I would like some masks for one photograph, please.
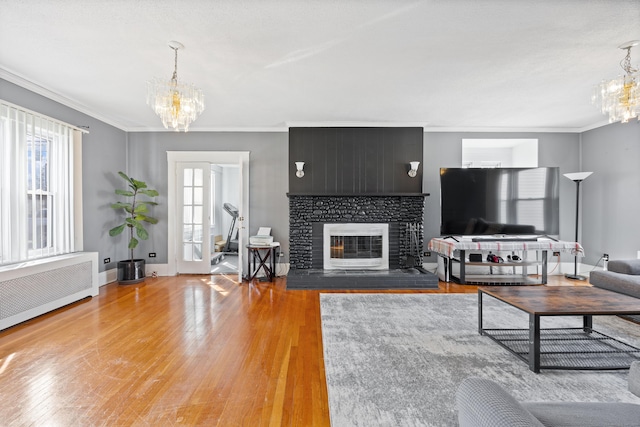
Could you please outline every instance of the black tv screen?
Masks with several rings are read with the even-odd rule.
[[[557,236],[559,232],[559,168],[555,167],[546,168],[440,168],[441,196],[441,235],[542,235]]]

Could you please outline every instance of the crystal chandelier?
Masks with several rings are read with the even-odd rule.
[[[174,71],[171,79],[167,81],[160,78],[155,78],[147,84],[148,88],[147,97],[147,105],[151,106],[155,113],[160,117],[165,128],[171,127],[176,131],[183,131],[187,132],[190,124],[201,114],[204,109],[204,96],[201,90],[190,84],[177,83],[177,58],[178,50],[185,47],[180,43],[175,41],[169,41],[169,47],[174,50],[175,55],[174,64]]]
[[[595,89],[592,98],[592,103],[599,103],[603,114],[608,114],[610,123],[620,121],[625,123],[636,116],[640,121],[640,74],[638,69],[631,66],[631,48],[639,44],[640,41],[636,40],[622,44],[618,47],[626,51],[626,55],[620,64],[626,74],[611,80],[603,80]]]

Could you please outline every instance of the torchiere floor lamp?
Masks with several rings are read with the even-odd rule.
[[[562,175],[575,182],[577,186],[576,197],[576,209],[575,232],[575,242],[578,242],[579,233],[579,211],[580,189],[580,183],[585,179],[590,176],[593,172],[578,172],[574,173],[567,173]],[[576,280],[586,280],[586,277],[579,275],[577,270],[578,268],[577,253],[574,260],[574,274],[565,274],[565,278]]]

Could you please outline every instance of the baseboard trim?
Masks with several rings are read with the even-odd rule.
[[[147,277],[151,277],[155,274],[157,276],[169,276],[168,271],[168,264],[145,264],[145,274]],[[100,287],[117,281],[117,268],[113,268],[99,273],[98,278]]]
[[[170,276],[169,272],[168,264],[145,264],[145,273],[147,277],[160,276]]]
[[[117,279],[117,268],[113,268],[115,269],[106,270],[98,274],[99,286],[101,287],[105,285],[116,281]]]

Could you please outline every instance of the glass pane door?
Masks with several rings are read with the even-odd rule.
[[[181,238],[178,250],[178,273],[188,273],[205,274],[210,272],[210,214],[209,204],[210,192],[210,167],[208,163],[181,163],[178,168],[179,202],[177,207],[180,220],[179,224],[180,229],[178,234]]]

